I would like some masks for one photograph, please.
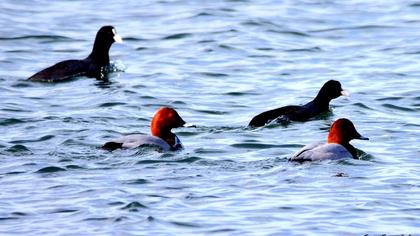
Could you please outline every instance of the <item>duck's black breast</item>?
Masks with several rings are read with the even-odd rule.
[[[41,81],[48,82],[61,81],[77,76],[82,76],[84,75],[93,76],[96,74],[100,73],[100,68],[90,62],[90,61],[86,59],[84,60],[68,60],[60,62],[37,73],[28,78],[28,80],[35,81]]]
[[[110,141],[112,142],[108,142],[103,145],[102,148],[109,151],[113,151],[117,149],[122,148],[123,143],[116,142]]]

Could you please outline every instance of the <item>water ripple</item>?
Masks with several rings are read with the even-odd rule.
[[[132,202],[128,204],[121,208],[122,210],[126,210],[132,212],[138,212],[140,208],[141,209],[147,208],[146,206],[136,201]]]
[[[35,172],[36,173],[52,173],[57,172],[66,171],[66,169],[60,167],[52,166],[47,166],[49,167],[45,167],[40,169]]]
[[[383,25],[360,25],[362,26],[357,26],[341,27],[337,27],[325,29],[315,30],[309,31],[312,33],[328,32],[335,31],[349,31],[362,30],[381,29],[391,29],[396,28],[395,26]]]
[[[410,112],[414,112],[417,110],[409,108],[408,107],[404,107],[392,104],[384,104],[381,106],[395,110],[404,111]]]
[[[49,140],[55,137],[54,135],[45,135],[41,137],[36,139],[17,140],[12,141],[10,142],[16,144],[27,143],[31,143],[45,141]]]
[[[179,34],[175,34],[164,37],[163,40],[169,40],[178,39],[182,39],[187,37],[191,37],[193,35],[189,33],[177,33]]]
[[[191,163],[195,162],[199,160],[201,160],[201,158],[197,157],[187,157],[187,158],[176,160],[142,160],[135,163],[141,165],[146,164],[165,163]]]
[[[28,36],[10,37],[0,37],[0,40],[18,40],[35,39],[46,39],[54,41],[65,40],[70,40],[70,38],[62,36],[56,35],[28,35]]]
[[[15,144],[17,145],[14,145],[6,149],[6,151],[12,153],[16,154],[20,154],[25,155],[30,154],[32,153],[30,149],[24,145],[19,144]]]
[[[14,118],[11,118],[1,119],[0,117],[0,126],[5,126],[18,124],[25,123],[28,121],[26,120]]]

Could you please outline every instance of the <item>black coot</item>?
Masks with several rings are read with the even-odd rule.
[[[109,50],[113,42],[122,43],[122,39],[116,32],[115,28],[112,26],[103,26],[97,33],[92,51],[88,57],[82,60],[68,60],[60,62],[37,73],[27,79],[33,81],[51,82],[62,81],[77,76],[84,76],[93,77],[99,79],[103,78],[103,71],[105,67],[109,65]]]
[[[330,80],[323,85],[318,94],[312,101],[306,104],[301,106],[295,105],[291,105],[267,111],[260,114],[256,116],[250,121],[249,126],[254,127],[258,127],[263,126],[271,121],[276,119],[281,118],[288,121],[305,121],[311,118],[329,110],[329,102],[334,99],[342,95],[346,96],[349,94],[344,90],[342,88],[340,82],[334,80]]]

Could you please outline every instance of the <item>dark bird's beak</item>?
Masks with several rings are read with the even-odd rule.
[[[342,89],[341,94],[343,96],[349,97],[350,95],[350,93],[346,90]]]
[[[122,37],[118,34],[116,33],[115,29],[112,29],[112,30],[114,34],[113,38],[116,43],[123,43]]]

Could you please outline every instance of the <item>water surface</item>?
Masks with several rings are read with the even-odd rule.
[[[367,1],[275,1],[271,0],[205,1],[67,1],[3,0],[0,4],[0,118],[0,186],[0,233],[26,235],[122,235],[211,234],[234,235],[311,235],[414,234],[420,232],[419,137],[420,85],[420,1]],[[61,60],[87,57],[99,26],[114,25],[126,43],[112,46],[110,54],[114,62],[126,71],[113,73],[109,83],[83,78],[56,84],[31,83],[24,80],[32,74]],[[186,121],[198,127],[175,130],[186,148],[182,152],[162,153],[144,149],[107,152],[98,148],[108,139],[135,132],[148,133],[150,119],[160,106],[173,106]],[[365,153],[360,160],[297,164],[287,162],[287,158],[305,144],[325,139],[331,122],[342,117],[351,119],[360,133],[371,141],[353,141],[354,145]],[[245,128],[251,118],[260,112],[285,105],[305,103],[315,96],[319,88],[329,79],[339,80],[352,95],[348,98],[338,98],[331,102],[332,112],[305,123],[295,123],[285,126],[273,125],[253,130]]]

